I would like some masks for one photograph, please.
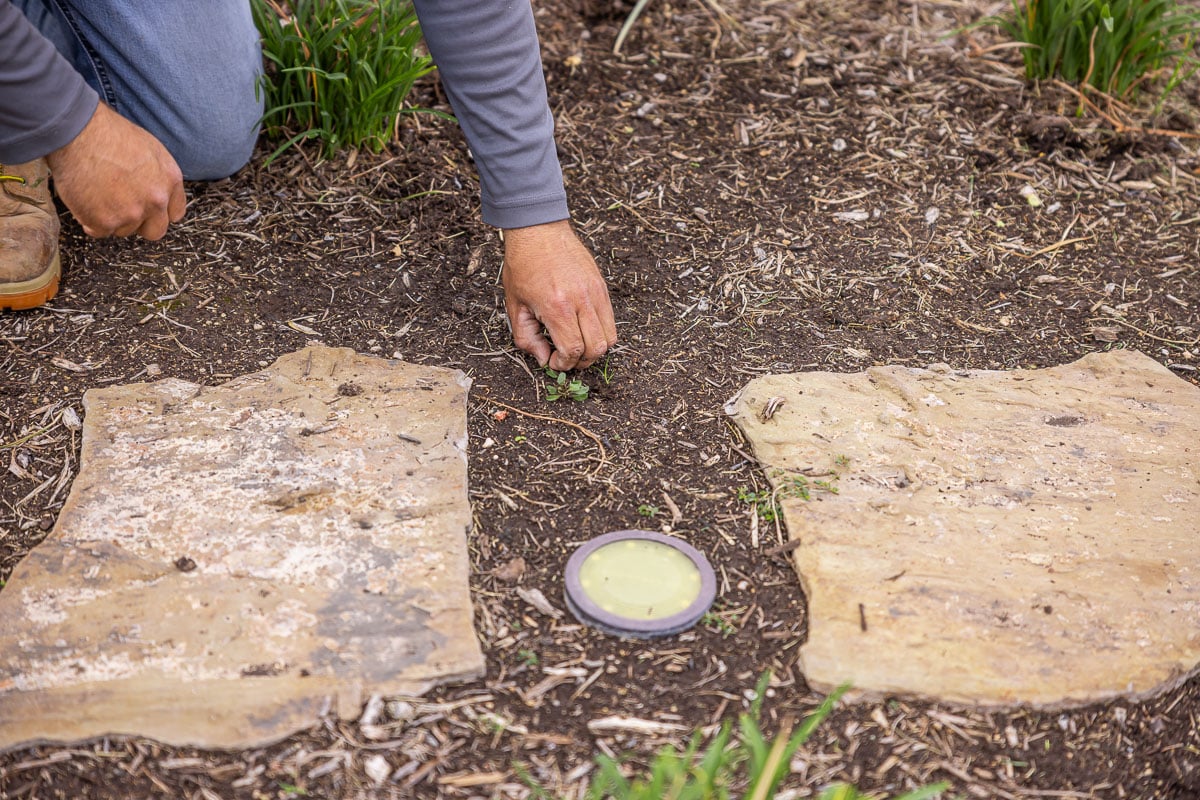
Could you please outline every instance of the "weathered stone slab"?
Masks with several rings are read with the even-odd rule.
[[[280,359],[268,369],[210,389],[176,380],[90,390],[86,395],[81,470],[52,534],[19,565],[0,596],[0,749],[38,740],[75,740],[105,734],[138,734],[175,744],[234,748],[266,743],[313,724],[326,711],[356,717],[365,693],[421,693],[437,681],[477,676],[484,669],[472,622],[465,535],[471,519],[466,488],[466,377],[460,372],[355,355],[351,350],[311,347]]]
[[[771,376],[753,380],[729,406],[778,490],[809,605],[809,639],[800,650],[808,683],[824,692],[848,680],[867,697],[902,693],[979,705],[1065,707],[1120,696],[1148,696],[1182,682],[1200,663],[1200,391],[1142,354],[1117,350],[1046,370],[998,372],[883,367],[856,374],[809,373]],[[811,501],[797,497],[795,476],[807,476]],[[813,485],[822,478],[834,481],[836,495]]]

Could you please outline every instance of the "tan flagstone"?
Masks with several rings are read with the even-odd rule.
[[[1140,353],[1118,350],[1050,369],[1001,372],[881,367],[854,374],[809,373],[769,376],[753,380],[729,405],[782,500],[789,535],[800,542],[794,557],[809,604],[809,638],[799,652],[808,683],[824,692],[849,680],[863,697],[899,694],[994,706],[1066,707],[1117,697],[1149,696],[1185,681],[1200,665],[1200,390]],[[817,486],[829,480],[836,494]],[[804,482],[811,500],[798,496]]]
[[[86,395],[80,472],[51,535],[18,565],[0,596],[0,750],[33,741],[71,741],[106,734],[139,734],[174,744],[235,748],[267,743],[314,724],[325,712],[357,717],[365,693],[421,693],[439,681],[478,676],[484,667],[474,630],[467,578],[466,394],[470,382],[460,371],[418,366],[317,346],[284,356],[268,369],[211,388],[175,380],[89,390]]]

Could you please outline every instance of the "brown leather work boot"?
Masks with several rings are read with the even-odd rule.
[[[0,166],[0,309],[19,310],[33,308],[43,304],[57,293],[61,269],[59,253],[59,219],[49,188],[49,172],[44,158],[23,164]]]

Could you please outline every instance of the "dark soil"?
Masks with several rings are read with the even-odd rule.
[[[437,690],[372,741],[355,724],[332,721],[271,747],[247,752],[201,752],[117,737],[76,747],[34,747],[0,756],[0,798],[521,797],[516,761],[550,789],[575,795],[596,752],[648,754],[669,739],[590,734],[587,721],[615,713],[702,728],[734,717],[764,669],[775,675],[764,709],[768,729],[817,705],[795,663],[805,632],[805,600],[771,525],[752,547],[749,508],[736,494],[766,481],[721,405],[759,373],[802,370],[856,371],[877,363],[997,369],[1059,365],[1099,349],[1136,347],[1196,383],[1200,349],[1200,156],[1194,139],[1115,132],[1094,115],[1075,117],[1075,98],[1057,85],[1027,86],[1010,49],[981,54],[988,35],[944,37],[958,26],[1008,4],[738,0],[722,22],[704,2],[653,3],[618,58],[609,53],[628,4],[588,0],[540,9],[545,61],[576,223],[609,275],[622,341],[609,360],[581,375],[593,391],[586,403],[546,402],[542,375],[510,345],[497,278],[500,249],[496,233],[477,221],[476,178],[458,129],[433,117],[414,117],[395,153],[318,162],[298,152],[216,184],[191,186],[190,215],[164,242],[90,241],[67,221],[65,289],[48,309],[0,316],[0,456],[13,466],[0,483],[0,580],[51,528],[77,467],[77,425],[84,390],[165,375],[215,385],[312,341],[465,370],[474,380],[470,406],[473,590],[489,674],[479,682]],[[945,778],[959,797],[1200,798],[1200,679],[1157,698],[1060,712],[990,713],[900,700],[840,708],[800,753],[785,789],[800,798],[839,778],[884,795]],[[515,589],[538,588],[560,606],[561,571],[574,543],[613,529],[669,526],[707,553],[719,571],[717,616],[690,634],[648,644],[616,640],[534,610]],[[1194,86],[1176,100],[1164,125],[1193,130]],[[375,789],[362,765],[381,753],[397,774]],[[418,104],[441,103],[433,84],[419,88]],[[1043,202],[1035,209],[1019,191],[1028,183]]]

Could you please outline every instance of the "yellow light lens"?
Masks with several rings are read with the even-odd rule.
[[[698,598],[702,584],[700,571],[688,556],[674,548],[656,541],[632,539],[608,544],[597,549],[583,561],[579,574],[580,584],[590,599],[605,611],[628,619],[653,620],[666,618],[685,610]]]

